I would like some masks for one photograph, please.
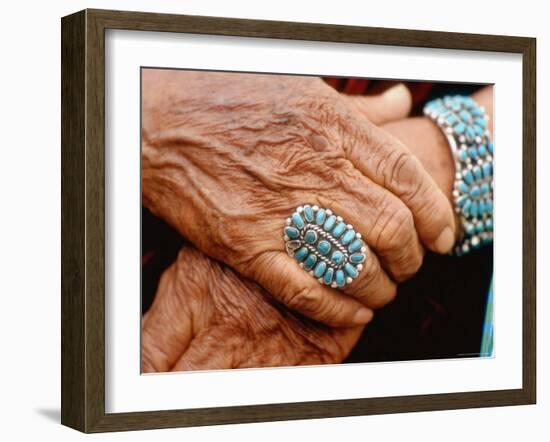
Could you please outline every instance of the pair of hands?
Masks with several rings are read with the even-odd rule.
[[[144,205],[190,240],[202,253],[190,246],[182,248],[177,260],[163,275],[153,306],[143,319],[143,371],[158,371],[339,362],[348,354],[375,310],[395,297],[396,283],[413,275],[422,264],[423,245],[442,254],[451,248],[456,232],[449,197],[454,168],[444,138],[433,124],[422,118],[388,122],[408,115],[411,99],[403,85],[379,97],[348,97],[340,95],[318,79],[309,78],[145,70],[143,77],[143,156],[142,184]],[[295,207],[306,202],[331,208],[357,227],[372,250],[361,276],[342,292],[320,285],[284,253],[281,231],[284,220]],[[409,147],[405,148],[391,133],[402,139]]]

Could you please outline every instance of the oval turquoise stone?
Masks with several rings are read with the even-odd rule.
[[[307,230],[304,236],[304,238],[305,242],[309,244],[313,244],[317,241],[318,235],[314,230]]]
[[[476,134],[477,135],[482,136],[484,131],[484,130],[481,126],[477,125],[473,125],[473,128]]]
[[[316,220],[315,220],[317,225],[323,225],[325,221],[326,217],[326,213],[325,209],[321,208],[320,208],[317,213],[316,216]]]
[[[334,273],[334,269],[331,267],[329,267],[326,271],[324,275],[324,283],[328,285],[332,283]]]
[[[340,251],[336,251],[332,253],[331,259],[335,264],[340,265],[344,260],[344,255]]]
[[[493,220],[491,219],[487,219],[485,222],[485,227],[488,231],[492,231],[493,229]]]
[[[343,271],[341,270],[337,270],[335,274],[335,280],[338,286],[339,287],[343,287],[345,284],[345,276]]]
[[[483,171],[483,175],[487,178],[491,176],[492,174],[492,167],[490,163],[485,163],[482,165]]]
[[[362,246],[363,248],[363,241],[359,239],[356,239],[349,245],[348,250],[351,253],[355,252],[361,249]]]
[[[304,222],[302,218],[299,213],[295,212],[291,217],[292,221],[294,224],[298,229],[302,229],[304,226]]]
[[[485,156],[487,153],[487,149],[485,145],[480,145],[478,148],[478,154],[481,156]]]
[[[285,235],[292,239],[295,239],[299,237],[299,230],[293,227],[287,226],[284,230]]]
[[[472,235],[475,231],[475,227],[472,223],[468,223],[466,227],[466,232],[468,235]]]
[[[469,199],[467,199],[462,208],[462,213],[466,216],[468,216],[470,212],[470,208],[472,204],[472,201]]]
[[[447,118],[447,124],[449,125],[453,125],[459,121],[457,116],[454,114],[450,114]]]
[[[470,213],[473,217],[477,217],[478,215],[478,205],[477,201],[472,202],[470,212]]]
[[[476,118],[475,123],[480,126],[484,128],[486,127],[487,123],[485,119],[483,118]]]
[[[478,154],[477,149],[474,147],[470,147],[468,151],[470,158],[474,159],[477,158]]]
[[[310,270],[313,268],[317,261],[317,256],[314,254],[310,254],[307,258],[304,263],[304,268],[309,271]]]
[[[459,190],[464,193],[468,193],[469,189],[469,188],[464,181],[459,181],[458,186]]]
[[[454,126],[454,130],[458,135],[463,134],[466,129],[466,128],[465,124],[461,123],[458,124]]]
[[[458,155],[460,160],[465,162],[468,156],[467,150],[460,150]]]
[[[480,200],[479,203],[479,211],[480,215],[484,215],[484,214],[486,211],[486,206],[483,200]]]
[[[312,222],[314,218],[314,213],[311,207],[312,206],[306,205],[303,210],[304,216],[307,222]]]
[[[484,223],[482,222],[478,222],[476,225],[476,232],[479,233],[483,232],[484,230]]]
[[[475,131],[473,127],[471,126],[467,126],[466,129],[465,133],[466,137],[469,141],[472,141],[475,137]]]
[[[336,222],[336,216],[332,215],[326,219],[326,220],[324,224],[324,230],[329,231],[333,228]]]
[[[309,250],[305,247],[302,247],[295,252],[294,257],[298,262],[300,262],[304,260],[308,255],[309,254]]]
[[[342,235],[346,228],[346,224],[342,222],[341,222],[333,228],[332,235],[336,238],[340,237]]]
[[[464,109],[460,111],[459,115],[462,120],[468,123],[472,120],[470,113],[466,110]]]
[[[331,249],[331,246],[329,242],[324,240],[323,240],[318,243],[317,248],[320,254],[325,255],[329,253]]]
[[[493,142],[491,142],[488,144],[488,148],[491,153],[495,152],[494,151],[494,146]]]
[[[350,261],[353,263],[357,264],[361,263],[365,261],[365,254],[361,253],[355,253],[350,256]]]
[[[356,232],[353,230],[348,230],[344,235],[341,240],[341,242],[343,245],[347,245],[355,238]]]
[[[466,170],[463,174],[464,181],[468,184],[472,184],[474,179],[473,176],[472,172],[470,170]]]
[[[478,166],[474,166],[473,168],[473,172],[476,179],[476,180],[480,180],[482,177],[482,171],[480,167]]]
[[[483,183],[481,186],[481,192],[482,194],[486,194],[490,191],[490,187],[488,183]]]
[[[480,190],[479,186],[473,186],[470,190],[470,195],[475,198],[479,196],[481,191]]]
[[[345,272],[351,277],[353,278],[357,277],[358,273],[357,269],[351,264],[350,263],[346,263],[344,267]]]
[[[320,261],[316,266],[314,272],[315,277],[319,278],[322,277],[327,267],[327,265],[324,261]]]
[[[460,207],[464,206],[466,203],[466,202],[470,201],[468,195],[462,195],[456,199],[456,204]]]

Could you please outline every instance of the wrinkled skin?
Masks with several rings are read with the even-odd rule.
[[[421,243],[440,252],[448,252],[454,240],[454,217],[448,200],[418,161],[398,140],[370,123],[358,107],[352,105],[319,79],[314,78],[172,71],[144,70],[143,75],[143,125],[142,184],[144,205],[174,227],[204,253],[228,265],[243,276],[256,282],[276,299],[291,309],[329,325],[344,326],[363,324],[370,320],[371,309],[383,306],[396,295],[396,283],[413,275],[422,263],[423,251]],[[372,250],[359,277],[341,291],[323,286],[301,269],[284,251],[282,232],[284,221],[296,207],[305,203],[330,208],[358,230]]]
[[[190,246],[183,246],[175,263],[164,272],[152,307],[143,318],[142,351],[142,371],[153,372],[301,365],[311,365],[341,362],[351,350],[362,330],[361,326],[333,329],[288,311],[256,284],[237,275],[233,270],[207,257]]]

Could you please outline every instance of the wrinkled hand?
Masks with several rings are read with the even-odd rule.
[[[395,297],[396,283],[413,275],[421,265],[423,252],[420,241],[433,250],[447,253],[454,240],[454,219],[449,202],[418,161],[402,144],[366,119],[369,107],[342,97],[319,79],[302,77],[143,70],[142,178],[143,202],[154,213],[168,222],[206,254],[227,264],[244,276],[256,282],[283,304],[307,316],[330,325],[363,324],[369,320],[372,312],[364,307],[379,308]],[[284,251],[282,229],[284,221],[295,208],[305,202],[329,208],[354,225],[374,252],[369,255],[359,277],[342,292],[323,286],[301,269]]]
[[[147,372],[218,369],[339,363],[346,357],[359,337],[362,327],[332,329],[292,313],[278,303],[256,284],[237,275],[228,267],[210,259],[190,246],[183,246],[176,261],[163,273],[153,305],[143,318],[142,341],[142,371]]]

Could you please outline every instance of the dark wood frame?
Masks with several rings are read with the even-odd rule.
[[[536,242],[536,42],[533,38],[330,25],[100,10],[84,10],[62,19],[62,336],[62,400],[61,423],[84,432],[96,432],[299,419],[526,404],[534,404],[536,399],[536,338],[535,334]],[[106,414],[105,409],[105,310],[104,295],[105,197],[104,46],[106,29],[118,29],[287,39],[519,53],[523,58],[523,359],[523,385],[521,389],[358,399],[197,409]]]

